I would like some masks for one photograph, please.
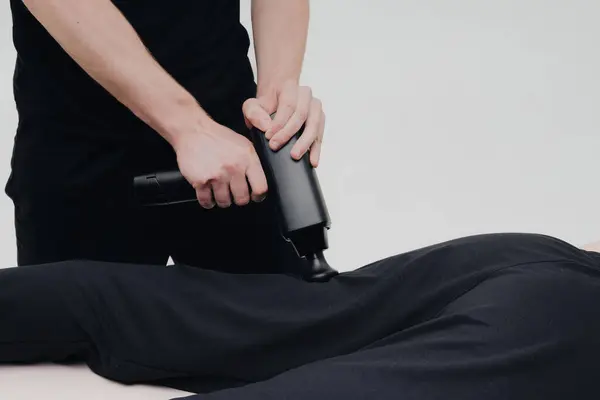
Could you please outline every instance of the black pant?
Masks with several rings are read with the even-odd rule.
[[[281,237],[273,203],[269,199],[259,204],[253,203],[243,207],[205,210],[197,202],[166,206],[144,208],[128,202],[105,202],[90,200],[83,202],[72,201],[56,202],[52,201],[26,209],[17,203],[16,218],[16,230],[19,266],[36,265],[76,259],[123,263],[165,265],[170,256],[180,264],[240,273],[275,272],[281,266],[300,268],[299,261],[292,246]]]
[[[309,283],[281,274],[231,274],[183,266],[164,267],[77,261],[0,270],[0,363],[85,361],[95,373],[123,383],[149,382],[204,393],[198,400],[333,399],[423,400],[454,399],[469,400],[600,399],[600,255],[578,249],[559,240],[541,235],[499,234],[463,238],[398,255],[343,274],[324,284]]]

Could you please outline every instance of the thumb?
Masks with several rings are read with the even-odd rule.
[[[270,127],[272,122],[271,118],[269,114],[262,106],[259,100],[255,98],[252,98],[245,101],[243,105],[242,109],[246,122],[249,127],[253,126],[257,128],[263,132],[266,132]]]

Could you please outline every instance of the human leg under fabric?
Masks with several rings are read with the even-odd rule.
[[[70,262],[45,266],[27,266],[16,268],[0,269],[0,363],[18,363],[59,362],[90,358],[93,344],[80,324],[77,314],[72,312],[71,305],[81,306],[83,299],[70,278]]]
[[[229,386],[246,385],[242,388],[217,391],[209,395],[216,399],[290,398],[303,394],[315,398],[364,398],[376,394],[378,398],[445,399],[448,392],[470,398],[491,397],[525,399],[544,378],[568,394],[587,387],[591,372],[579,374],[580,387],[573,387],[571,369],[587,369],[600,355],[592,340],[600,333],[598,313],[591,306],[575,317],[580,305],[598,302],[600,296],[598,262],[593,256],[555,239],[533,235],[488,235],[460,239],[399,255],[339,276],[326,284],[311,284],[281,275],[233,275],[186,267],[159,268],[134,265],[91,263],[55,266],[54,280],[62,282],[60,293],[76,293],[79,301],[51,310],[59,320],[75,321],[85,334],[89,351],[80,354],[96,373],[121,382],[159,382],[165,379],[180,379],[182,389],[206,392]],[[0,343],[18,342],[21,332],[33,342],[40,337],[8,305],[18,300],[33,282],[43,280],[39,271],[47,266],[25,270],[4,270],[0,276],[0,319],[17,327],[11,332],[0,331]],[[42,328],[48,321],[38,316],[49,293],[41,288],[32,299],[32,308],[22,311]],[[0,351],[0,362],[18,361],[19,354]],[[5,292],[8,282],[19,282],[21,290]],[[355,379],[354,385],[339,382],[344,378]],[[32,360],[46,357],[40,349]],[[72,335],[81,332],[65,324]],[[531,385],[522,384],[531,375]],[[561,373],[565,380],[553,379]]]
[[[188,396],[185,400],[269,400],[274,399],[299,400],[303,399],[324,400],[336,399],[421,400],[455,399],[466,400],[532,400],[597,399],[600,395],[598,360],[600,356],[600,312],[595,305],[600,299],[600,270],[586,272],[586,267],[566,261],[521,264],[523,265],[501,269],[449,304],[435,317],[415,324],[353,353],[302,366],[263,382],[198,396]]]
[[[214,208],[210,210],[203,210],[197,202],[179,204],[166,207],[160,207],[165,215],[163,219],[169,221],[167,244],[175,263],[232,273],[300,273],[301,262],[291,244],[284,240],[280,233],[276,218],[276,212],[272,199],[268,198],[263,203],[252,203],[242,207],[233,206],[226,209]]]

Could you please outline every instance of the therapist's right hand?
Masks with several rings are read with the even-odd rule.
[[[258,156],[251,141],[230,129],[211,120],[198,129],[191,132],[179,135],[173,145],[180,171],[187,181],[194,187],[200,205],[207,209],[215,207],[227,208],[234,203],[241,206],[246,205],[251,201],[258,202],[262,201],[266,195],[268,187],[266,178]]]

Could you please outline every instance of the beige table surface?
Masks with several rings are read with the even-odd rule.
[[[86,366],[73,366],[37,365],[36,366],[12,367],[0,366],[0,400],[82,400],[168,400],[172,398],[186,396],[188,393],[165,388],[145,386],[143,385],[125,386],[104,379],[94,374]]]

